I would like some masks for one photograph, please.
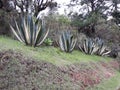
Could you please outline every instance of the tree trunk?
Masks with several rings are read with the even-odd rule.
[[[94,23],[91,27],[91,30],[94,35],[95,33],[95,25]]]
[[[0,0],[0,8],[4,7],[3,6],[3,2]]]
[[[115,11],[119,10],[118,9],[116,0],[114,3]]]

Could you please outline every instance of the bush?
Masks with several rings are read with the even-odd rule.
[[[46,38],[48,39],[45,39],[44,44],[47,46],[51,46],[53,42],[50,38]]]

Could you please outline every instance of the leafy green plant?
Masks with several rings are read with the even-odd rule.
[[[18,18],[21,20],[14,20],[15,22],[15,26],[10,25],[10,27],[12,31],[19,41],[26,44],[26,45],[35,46],[33,47],[40,46],[46,38],[49,32],[49,30],[46,30],[45,25],[45,24],[42,20],[38,19],[37,18],[32,16],[33,15],[28,14],[28,15]]]
[[[77,40],[76,39],[70,31],[65,31],[61,34],[63,35],[60,35],[59,41],[59,45],[62,51],[68,52],[72,52],[72,51],[74,48]]]
[[[51,46],[53,42],[50,38],[46,38],[44,41],[44,44],[47,46]]]

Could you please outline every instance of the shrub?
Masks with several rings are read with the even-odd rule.
[[[60,35],[59,41],[59,45],[62,51],[68,52],[72,52],[73,48],[74,49],[76,42],[77,41],[73,35],[70,31],[65,31],[61,34],[63,35]]]
[[[113,58],[117,58],[118,56],[118,50],[116,49],[112,49],[109,55],[109,56]]]
[[[44,40],[44,44],[47,46],[51,46],[53,42],[50,38],[48,38]]]
[[[43,21],[39,19],[36,19],[38,18],[32,16],[32,15],[29,14],[27,15],[19,18],[21,19],[17,21],[15,20],[14,19],[15,23],[15,27],[11,25],[10,26],[10,27],[12,31],[19,41],[26,44],[26,45],[35,46],[33,47],[41,45],[46,38],[49,32],[50,31],[45,29],[45,25]]]

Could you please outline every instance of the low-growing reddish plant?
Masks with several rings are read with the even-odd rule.
[[[112,77],[115,75],[115,69],[118,69],[119,65],[116,61],[106,62],[105,62],[101,61],[103,62],[98,62],[96,63],[90,62],[90,68],[89,66],[86,68],[85,68],[87,65],[86,66],[84,65],[83,64],[84,68],[77,68],[79,67],[74,68],[76,67],[72,68],[74,67],[69,68],[69,73],[68,73],[71,78],[72,78],[73,82],[79,84],[81,86],[81,90],[85,90],[85,88],[89,87],[93,87],[97,84],[101,83],[102,80],[111,78]]]

